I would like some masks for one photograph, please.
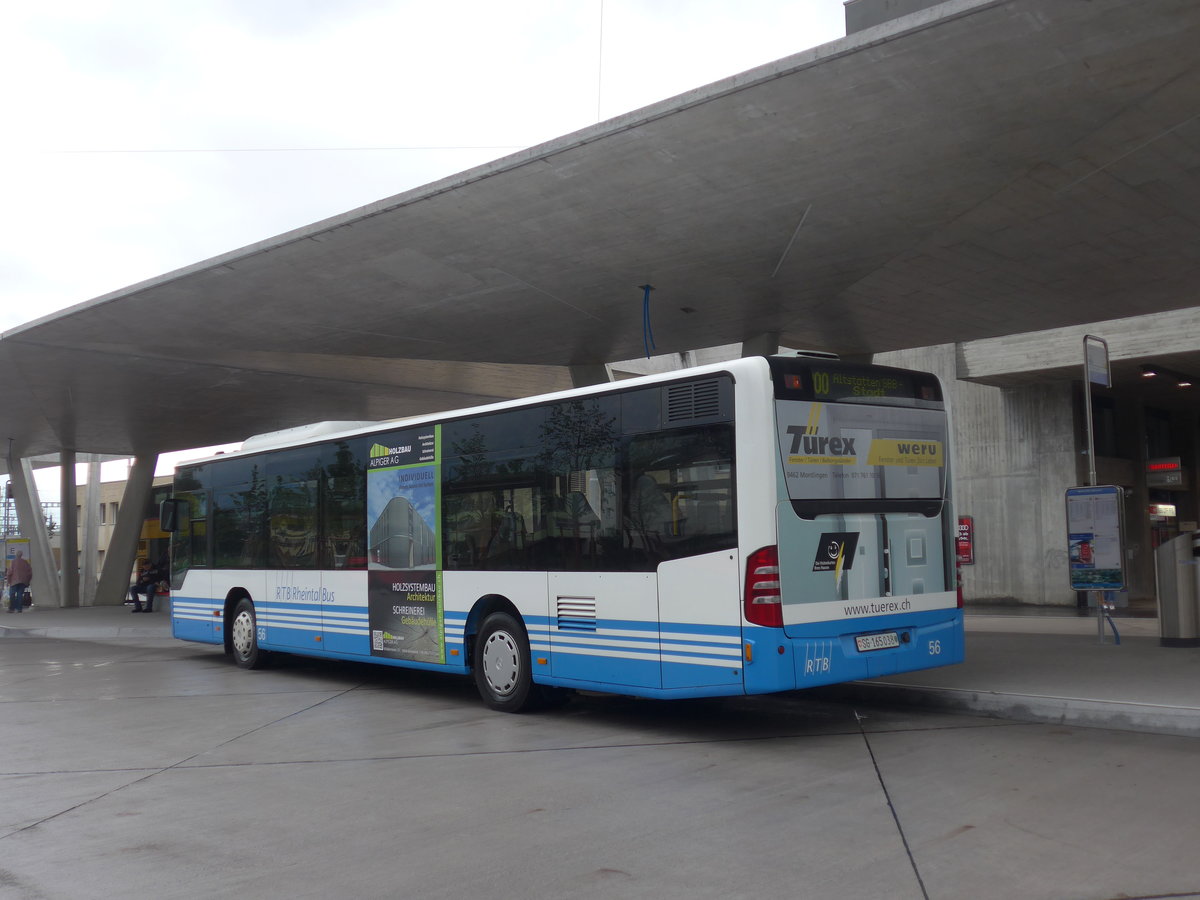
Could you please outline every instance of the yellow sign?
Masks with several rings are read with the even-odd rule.
[[[872,466],[916,466],[939,467],[943,465],[943,445],[941,441],[915,440],[873,439],[871,445],[867,463]]]

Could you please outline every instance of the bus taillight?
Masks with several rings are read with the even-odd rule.
[[[747,562],[744,601],[745,618],[751,623],[771,627],[782,627],[783,623],[777,547],[772,545],[758,550],[749,555]]]

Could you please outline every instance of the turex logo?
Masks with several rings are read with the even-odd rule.
[[[786,431],[793,437],[789,453],[796,455],[800,454],[815,456],[856,456],[855,443],[855,438],[821,436],[814,433],[809,433],[806,428],[799,426],[789,426]]]
[[[831,464],[852,465],[857,462],[855,443],[856,438],[823,436],[818,433],[823,404],[814,402],[809,409],[808,419],[805,425],[791,425],[786,428],[786,432],[791,438],[787,462],[791,465],[827,465]]]

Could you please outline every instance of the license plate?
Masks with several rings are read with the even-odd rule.
[[[897,632],[884,633],[856,636],[855,641],[858,652],[864,652],[884,649],[895,648],[899,646],[899,638]]]

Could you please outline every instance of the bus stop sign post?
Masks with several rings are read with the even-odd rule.
[[[1108,346],[1105,340],[1091,334],[1083,337],[1084,355],[1084,390],[1086,421],[1086,435],[1089,472],[1088,485],[1097,485],[1097,476],[1095,458],[1091,385],[1097,384],[1103,387],[1111,387],[1111,371],[1109,363]]]
[[[1104,486],[1098,493],[1080,488],[1067,489],[1069,560],[1072,587],[1076,590],[1088,591],[1096,594],[1098,637],[1103,644],[1104,634],[1105,604],[1100,591],[1124,589],[1123,490],[1116,486]],[[1092,384],[1111,388],[1111,371],[1107,341],[1089,333],[1083,337],[1083,388],[1085,404],[1088,488],[1097,488],[1097,473],[1095,459]],[[1097,567],[1097,551],[1103,553],[1101,565]],[[1100,535],[1102,550],[1097,546],[1096,535]]]

